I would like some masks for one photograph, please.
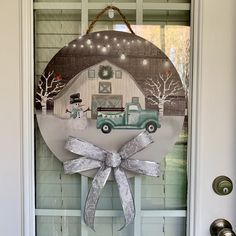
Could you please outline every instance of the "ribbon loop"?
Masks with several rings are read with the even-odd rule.
[[[81,157],[81,158],[76,159],[68,161],[67,161],[63,163],[64,167],[65,174],[71,174],[78,173],[89,170],[99,168],[101,167],[102,163],[101,161],[96,161],[85,157]]]
[[[141,174],[155,177],[159,177],[160,175],[160,173],[159,164],[158,164],[154,162],[144,161],[128,159],[122,162],[121,165],[124,169]]]
[[[68,150],[73,153],[83,156],[77,159],[64,162],[64,169],[66,174],[80,173],[80,172],[97,168],[100,168],[94,178],[86,200],[84,211],[84,221],[90,228],[94,230],[94,223],[96,207],[102,190],[104,187],[108,179],[112,169],[114,170],[114,177],[117,184],[125,219],[125,223],[121,230],[133,221],[135,216],[135,211],[134,202],[129,183],[123,168],[127,170],[141,174],[158,177],[160,173],[159,168],[159,164],[152,162],[127,159],[145,148],[153,142],[151,135],[146,130],[124,145],[119,151],[118,153],[112,153],[85,141],[73,137],[69,137],[65,147]]]
[[[101,148],[94,145],[90,143],[70,136],[68,139],[68,141],[66,143],[65,148],[71,152],[88,158],[96,160],[104,161],[107,154],[107,152]]]
[[[127,159],[132,156],[136,153],[142,150],[148,146],[149,144],[153,143],[153,140],[150,134],[146,131],[145,131],[141,133],[133,139],[126,143],[124,146],[120,148],[119,153],[121,155],[122,159]]]

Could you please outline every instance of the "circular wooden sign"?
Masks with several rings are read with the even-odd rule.
[[[110,151],[118,151],[121,146],[146,129],[152,136],[155,142],[131,158],[159,162],[166,156],[177,140],[183,124],[185,112],[186,101],[184,89],[180,78],[175,68],[167,56],[158,48],[150,42],[138,36],[128,33],[113,31],[102,31],[88,34],[74,40],[60,50],[48,64],[39,80],[35,100],[36,114],[40,130],[49,148],[59,160],[64,161],[79,157],[67,151],[64,147],[68,136],[74,136]],[[95,172],[83,172],[87,176],[92,177]]]

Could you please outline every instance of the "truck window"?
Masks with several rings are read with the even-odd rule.
[[[129,108],[129,110],[138,111],[139,109],[137,105],[130,105]]]

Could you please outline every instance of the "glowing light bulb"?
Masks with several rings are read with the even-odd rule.
[[[73,46],[74,49],[76,46],[76,44],[71,45]]]
[[[119,45],[121,44],[117,43],[117,47],[121,46]]]
[[[98,45],[97,44],[97,48],[100,48],[102,46]]]
[[[125,60],[126,58],[125,54],[123,52],[120,57],[121,60]]]
[[[99,37],[100,37],[100,33],[97,33],[96,36]]]
[[[78,38],[78,39],[82,39],[82,38],[81,34]]]
[[[170,64],[169,61],[165,61],[164,63],[164,67],[167,68],[169,68]]]
[[[106,36],[105,34],[104,39],[106,39],[107,41],[108,37],[107,34]]]
[[[87,39],[86,43],[89,45],[93,42],[89,39]]]
[[[110,48],[110,45],[108,43],[107,47]]]
[[[82,48],[84,48],[84,45],[79,46]]]
[[[146,59],[145,58],[142,62],[142,63],[144,66],[148,64],[148,60]]]
[[[117,38],[115,37],[112,39],[115,41],[117,41]]]
[[[70,45],[66,44],[65,47],[68,47]]]
[[[127,45],[130,45],[130,42],[127,42]]]
[[[126,39],[123,39],[124,44],[126,41]]]
[[[108,17],[110,18],[114,18],[114,10],[113,9],[109,9],[108,12]]]
[[[93,45],[90,45],[90,49],[94,48],[93,47]]]
[[[104,54],[107,50],[108,49],[104,46],[103,45],[102,52],[104,52]]]

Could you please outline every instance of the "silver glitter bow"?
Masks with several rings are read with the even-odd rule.
[[[94,223],[96,207],[102,190],[104,187],[112,170],[114,174],[114,178],[117,184],[125,219],[125,224],[120,230],[133,222],[135,215],[135,209],[133,197],[130,188],[128,180],[124,171],[124,169],[141,174],[155,177],[159,176],[159,164],[154,162],[137,160],[128,158],[145,148],[153,142],[151,135],[148,132],[144,131],[121,147],[118,153],[109,152],[88,142],[73,137],[69,137],[66,143],[65,148],[71,152],[83,156],[76,159],[64,162],[64,169],[66,174],[73,174],[97,168],[99,169],[94,178],[86,200],[84,211],[84,218],[85,222],[90,228],[94,230]]]

